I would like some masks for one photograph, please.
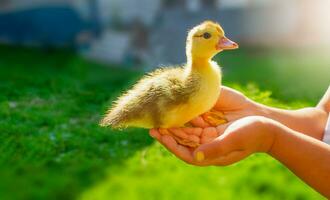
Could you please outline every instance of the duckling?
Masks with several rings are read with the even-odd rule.
[[[182,66],[161,68],[145,76],[139,81],[129,90],[117,99],[100,123],[101,126],[111,126],[112,128],[135,127],[148,128],[164,128],[183,127],[188,122],[197,116],[204,113],[204,119],[212,124],[219,124],[225,122],[220,113],[208,112],[215,104],[219,96],[221,83],[221,71],[217,63],[211,60],[215,55],[223,50],[236,49],[238,45],[227,38],[221,26],[217,23],[210,21],[205,21],[189,31],[186,42],[186,49],[187,63]],[[184,143],[182,140],[178,142]]]

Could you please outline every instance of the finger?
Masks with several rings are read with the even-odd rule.
[[[200,144],[200,138],[197,136],[193,135],[189,135],[188,138],[188,140],[193,142],[197,144]]]
[[[230,122],[235,121],[245,116],[245,114],[244,116],[241,112],[240,114],[239,111],[224,111],[224,115],[225,115],[227,121]]]
[[[211,126],[200,116],[197,117],[190,121],[193,126],[203,128]]]
[[[183,131],[188,134],[192,135],[201,136],[202,132],[203,129],[199,127],[185,127],[181,129],[183,130]]]
[[[163,133],[160,132],[161,129],[160,128],[158,129],[154,128],[156,129],[151,129],[149,133],[151,137],[155,138],[156,139],[163,145],[164,145],[164,141],[163,143],[162,138],[164,134],[164,129],[163,131],[162,129]]]
[[[161,139],[161,136],[157,129],[151,129],[149,132],[149,134],[151,137],[156,139],[159,140]]]
[[[199,142],[197,143],[193,141],[189,141],[189,139],[187,139],[187,141],[184,140],[180,138],[175,136],[176,135],[171,135],[171,137],[173,137],[175,139],[176,143],[181,143],[186,145],[187,146],[192,146],[197,147],[199,143]],[[162,136],[158,130],[156,129],[151,129],[149,133],[151,137],[152,137],[156,139],[162,144],[166,147],[164,143],[161,138],[162,138]]]
[[[225,97],[229,95],[231,90],[233,89],[230,88],[225,86],[221,86],[220,94],[216,103],[215,107],[221,108],[224,103],[226,102],[226,98]]]
[[[194,153],[194,157],[199,161],[204,160],[213,160],[217,158],[225,155],[234,150],[235,150],[234,146],[230,140],[231,139],[225,139],[227,138],[221,136],[208,143],[204,144],[203,144],[196,149]]]
[[[181,144],[186,146],[197,147],[200,143],[200,138],[198,136],[187,133],[181,128],[170,128],[168,130],[177,142]]]
[[[208,127],[204,129],[203,130],[201,137],[201,144],[204,144],[209,142],[215,139],[215,137],[216,139],[218,135],[217,130],[215,127]]]
[[[224,156],[218,158],[213,161],[214,164],[216,165],[225,166],[230,165],[239,161],[249,156],[250,154],[249,152],[242,150],[238,150],[231,152]]]
[[[173,137],[169,135],[161,135],[162,139],[161,138],[160,144],[161,142],[164,146],[166,148],[171,152],[177,157],[187,163],[190,164],[198,166],[208,166],[213,165],[213,163],[208,161],[199,162],[195,162],[193,155],[194,149],[189,147],[183,146],[177,143]]]
[[[167,129],[163,128],[160,128],[158,129],[160,134],[165,135],[170,135],[170,133]]]
[[[225,110],[229,109],[230,110],[232,109],[231,102],[233,100],[244,97],[244,95],[240,92],[231,88],[224,86],[223,87],[222,85],[220,94],[215,106],[214,107],[219,110]]]
[[[216,138],[223,134],[224,132],[227,128],[232,122],[230,123],[228,123],[220,125],[216,127],[208,127],[204,129],[203,130],[200,141],[202,145],[203,144],[208,143],[212,141]]]
[[[188,133],[187,133],[181,129],[179,128],[170,128],[169,131],[174,135],[183,139],[187,139],[188,137]]]
[[[197,137],[197,141],[196,138],[191,138],[183,139],[174,135],[170,135],[176,140],[177,143],[187,147],[195,147],[195,148],[199,146],[200,142],[199,144],[199,138],[196,136],[193,137]]]
[[[168,135],[163,135],[161,140],[165,147],[175,155],[179,158],[188,163],[193,163],[193,158],[192,153],[188,148],[178,144],[174,139],[174,138]]]
[[[234,121],[231,122],[217,126],[216,129],[218,136],[222,135],[225,131]]]

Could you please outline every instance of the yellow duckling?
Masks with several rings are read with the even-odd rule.
[[[211,60],[213,56],[223,50],[239,48],[237,44],[226,38],[223,30],[219,24],[210,21],[206,21],[190,30],[187,39],[186,47],[187,63],[181,67],[165,68],[159,69],[147,75],[136,84],[118,99],[102,120],[100,125],[105,126],[110,126],[114,128],[126,127],[159,128],[181,127],[197,116],[210,110],[216,102],[219,95],[221,83],[221,71],[217,63]],[[218,122],[216,114],[210,114],[208,118],[212,124]]]

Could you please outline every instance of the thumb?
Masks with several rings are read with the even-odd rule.
[[[208,142],[212,141],[224,133],[227,128],[232,122],[229,122],[229,123],[218,125],[220,126],[214,127],[209,127],[202,129],[202,134],[201,132],[200,140],[201,144],[210,143]]]
[[[224,134],[215,139],[209,143],[203,144],[197,148],[194,152],[194,159],[199,162],[206,160],[213,160],[219,157],[225,156],[231,152],[235,149],[233,141],[230,140],[230,136],[228,137],[227,138],[225,132]]]
[[[218,136],[219,136],[223,134],[224,134],[225,130],[235,121],[231,121],[229,122],[228,122],[224,124],[218,125],[216,128],[216,132],[217,130]]]

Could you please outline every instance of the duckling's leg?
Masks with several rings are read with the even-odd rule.
[[[227,123],[228,121],[225,116],[223,112],[212,109],[212,110],[209,111],[203,114],[202,117],[206,122],[212,126],[216,126]]]

